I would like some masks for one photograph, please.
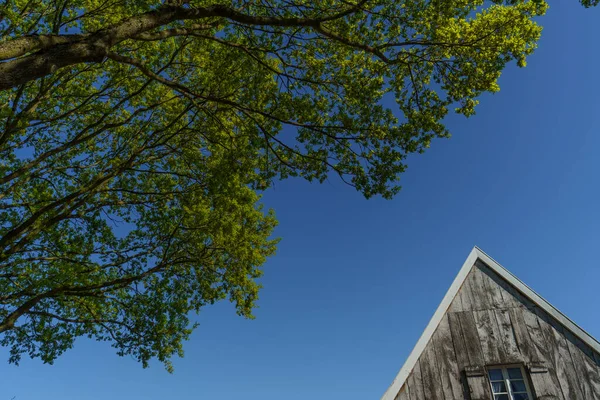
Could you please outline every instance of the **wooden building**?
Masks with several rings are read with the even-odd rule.
[[[513,275],[479,249],[474,248],[401,370],[382,398],[382,400],[568,400],[600,400],[600,343]]]

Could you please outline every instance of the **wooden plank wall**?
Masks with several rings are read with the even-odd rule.
[[[471,271],[395,400],[490,400],[492,396],[484,367],[490,365],[521,363],[527,367],[531,384],[536,400],[600,400],[600,356],[556,321],[503,280],[479,260]]]

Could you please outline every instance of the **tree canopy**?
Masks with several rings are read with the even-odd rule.
[[[535,19],[547,10],[545,1],[421,0],[199,0],[162,2],[157,0],[8,0],[0,8],[0,334],[0,343],[11,350],[10,362],[18,362],[23,353],[50,363],[82,336],[109,341],[121,355],[131,355],[146,365],[154,357],[168,365],[171,355],[182,353],[182,342],[191,334],[190,313],[219,300],[230,299],[241,316],[251,317],[260,286],[261,266],[275,250],[275,216],[261,207],[260,196],[276,180],[295,176],[320,182],[333,173],[366,196],[392,197],[398,190],[407,155],[425,150],[434,138],[450,136],[442,121],[449,111],[471,116],[482,92],[498,92],[498,77],[509,62],[524,66],[542,32]]]

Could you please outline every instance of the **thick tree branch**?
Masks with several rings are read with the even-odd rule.
[[[208,30],[214,28],[218,26],[218,24],[194,24],[188,27],[184,28],[176,28],[164,30],[157,32],[146,32],[133,37],[132,39],[144,41],[154,41],[161,40],[172,37],[181,36],[185,36],[194,35],[201,31]]]
[[[45,49],[53,46],[78,42],[85,38],[88,35],[68,34],[60,35],[56,34],[54,35],[28,35],[9,40],[0,44],[0,60],[4,61],[13,58],[19,57],[33,51]]]
[[[316,18],[289,18],[249,15],[223,5],[216,5],[198,8],[190,8],[166,6],[152,11],[128,18],[114,26],[84,35],[52,35],[52,39],[36,37],[20,38],[0,45],[0,55],[4,54],[12,57],[36,50],[40,50],[32,55],[10,60],[0,64],[0,90],[5,90],[48,75],[61,68],[88,62],[101,62],[113,46],[128,39],[139,37],[144,38],[145,33],[176,21],[199,20],[206,18],[225,18],[239,23],[256,26],[303,27],[318,28],[322,23],[342,18],[357,11],[368,0],[362,0],[356,5],[336,14]],[[21,43],[20,47],[13,43]]]

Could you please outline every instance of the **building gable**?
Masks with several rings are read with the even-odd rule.
[[[408,359],[382,400],[489,400],[493,398],[486,368],[501,365],[522,366],[534,396],[538,399],[580,400],[600,400],[600,344],[593,338],[478,248],[474,248]]]

